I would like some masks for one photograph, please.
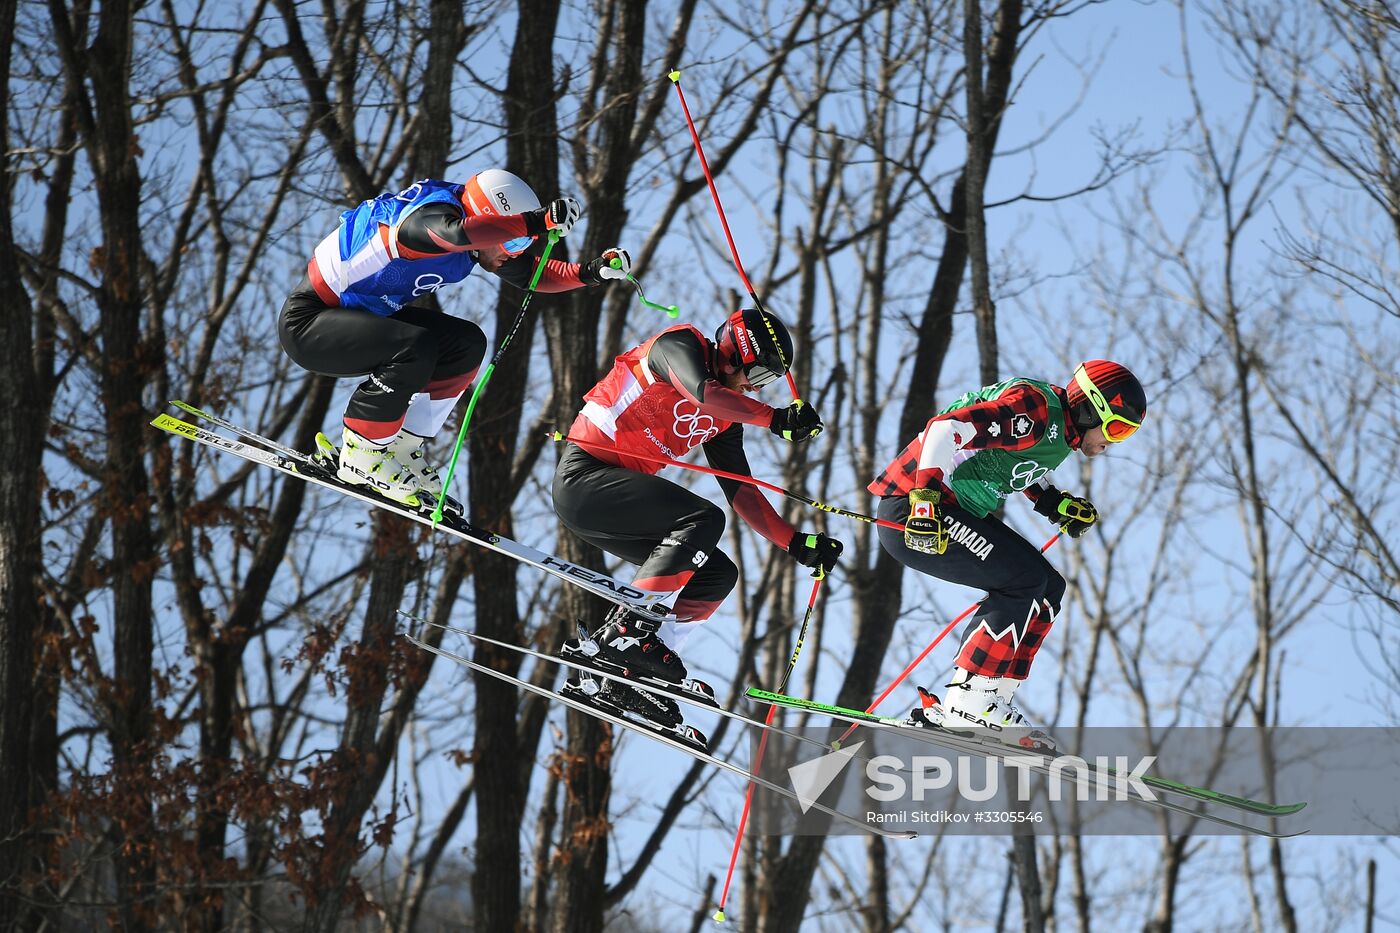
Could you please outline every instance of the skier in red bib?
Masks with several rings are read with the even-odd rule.
[[[1045,476],[1076,450],[1091,458],[1136,433],[1148,407],[1141,385],[1129,370],[1113,361],[1093,360],[1080,364],[1067,388],[1029,379],[1014,379],[967,393],[928,421],[926,426],[867,488],[881,498],[877,516],[904,526],[903,533],[881,525],[878,536],[884,549],[906,566],[944,580],[986,590],[988,595],[965,629],[943,703],[920,687],[921,704],[910,717],[914,725],[972,725],[996,731],[1011,744],[1054,748],[1054,739],[1034,727],[1012,702],[1060,608],[1066,582],[1038,550],[992,514],[1013,491],[1027,495],[1038,512],[1076,539],[1098,521],[1098,512],[1089,500],[1065,493],[1044,482]]]
[[[761,426],[790,442],[804,442],[824,427],[813,407],[801,401],[776,409],[747,395],[783,377],[793,360],[793,342],[785,326],[770,313],[749,309],[734,312],[718,330],[713,343],[691,324],[671,327],[618,357],[612,370],[584,396],[585,404],[570,429],[570,440],[557,466],[553,486],[554,508],[564,524],[582,538],[641,567],[633,586],[649,592],[666,594],[665,603],[678,619],[660,631],[655,623],[619,608],[610,614],[587,648],[618,668],[669,683],[684,682],[687,669],[676,652],[692,630],[715,611],[737,582],[737,568],[717,546],[725,525],[725,512],[707,499],[655,475],[663,465],[628,454],[635,452],[678,460],[700,446],[713,468],[737,474],[751,474],[743,446],[743,425]],[[754,529],[805,566],[830,571],[841,552],[841,543],[822,534],[798,532],[781,517],[756,487],[722,477],[718,482],[735,511]],[[579,643],[569,643],[565,653],[580,651]]]
[[[564,237],[582,214],[574,198],[557,198],[545,207],[524,180],[501,169],[488,169],[461,183],[424,179],[397,193],[383,194],[342,213],[339,226],[318,245],[302,280],[286,300],[279,321],[279,337],[286,354],[302,368],[329,376],[366,376],[350,398],[344,416],[343,445],[338,454],[338,477],[345,483],[370,486],[388,498],[415,505],[442,492],[441,480],[422,455],[424,442],[438,433],[463,393],[471,386],[486,351],[486,336],[475,323],[414,303],[468,276],[477,265],[517,287],[526,288],[538,264],[537,241],[552,231]],[[536,288],[542,292],[559,292],[626,278],[631,262],[625,250],[614,248],[584,265],[548,260]]]

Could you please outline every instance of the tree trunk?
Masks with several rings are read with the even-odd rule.
[[[129,87],[135,2],[102,3],[94,43],[87,51],[67,46],[60,50],[75,86],[90,78],[90,96],[80,105],[82,135],[97,194],[102,242],[98,257],[101,354],[100,389],[107,437],[102,489],[110,524],[114,671],[106,703],[110,713],[113,766],[124,789],[133,794],[117,858],[116,879],[121,921],[128,930],[153,925],[154,872],[149,858],[157,843],[151,835],[152,808],[142,789],[149,776],[153,628],[152,581],[156,568],[151,489],[143,457],[148,430],[142,392],[153,374],[152,351],[142,336],[143,291],[140,273],[143,263],[138,218],[142,194],[137,155],[140,151],[131,116]],[[69,34],[66,12],[51,3],[54,23],[60,35]]]
[[[35,634],[42,617],[36,584],[42,569],[42,549],[39,542],[41,460],[45,419],[41,415],[33,342],[34,315],[30,297],[20,276],[11,221],[13,176],[8,165],[0,175],[0,291],[7,296],[8,307],[0,317],[0,390],[7,402],[0,406],[0,436],[6,438],[7,454],[0,463],[0,928],[9,929],[16,922],[21,904],[22,872],[29,867],[32,841],[28,833],[29,810],[37,802],[29,755],[35,683]],[[16,0],[0,0],[0,59],[3,89],[0,99],[0,151],[9,152],[10,59],[15,30]]]
[[[964,0],[964,45],[966,105],[966,152],[964,193],[972,302],[976,324],[981,382],[985,385],[996,383],[999,377],[998,352],[994,307],[990,294],[984,202],[984,194],[991,153],[987,137],[988,116],[986,112],[983,85],[982,14],[980,0]]]
[[[581,933],[603,929],[608,853],[609,809],[614,730],[592,717],[571,712],[563,776],[565,795],[561,835],[560,867],[553,916],[554,933]],[[589,230],[580,259],[585,262],[617,242],[627,219],[624,197],[633,157],[632,141],[637,112],[636,89],[642,85],[641,60],[645,37],[645,0],[618,0],[603,14],[612,18],[614,34],[600,37],[614,52],[602,79],[603,104],[597,125],[596,162],[579,166],[588,190]],[[574,293],[573,309],[547,319],[552,372],[555,376],[555,424],[567,427],[577,412],[579,398],[597,381],[597,338],[606,288]],[[609,606],[580,592],[568,592],[563,602],[566,623],[576,617],[596,626]],[[602,552],[561,529],[559,545],[564,558],[589,566],[601,566]]]
[[[522,865],[519,836],[528,787],[521,784],[519,762],[534,751],[520,748],[516,727],[518,691],[489,676],[476,674],[476,733],[477,841],[472,888],[475,926],[481,930],[515,931],[520,921]],[[507,129],[507,169],[521,176],[547,200],[558,190],[553,40],[559,11],[557,5],[521,2],[504,97]],[[550,300],[533,299],[534,314],[522,324],[510,347],[510,357],[495,374],[479,400],[479,412],[470,430],[471,512],[474,522],[505,534],[513,534],[509,506],[512,495],[509,465],[516,450],[535,328],[533,316],[547,312]],[[473,580],[478,632],[518,645],[524,636],[517,604],[517,562],[501,555],[483,554]],[[495,332],[499,341],[508,332],[523,299],[516,289],[503,289],[497,303]],[[476,658],[490,667],[514,673],[520,669],[518,654],[482,645],[476,648]]]

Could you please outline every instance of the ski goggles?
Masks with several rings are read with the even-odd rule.
[[[745,378],[756,389],[764,387],[779,379],[784,374],[774,372],[763,364],[757,363],[744,367]]]
[[[1076,370],[1074,375],[1075,381],[1094,409],[1100,420],[1105,438],[1108,442],[1117,443],[1127,439],[1139,429],[1141,422],[1134,421],[1113,411],[1109,405],[1101,390],[1088,378],[1085,368],[1082,364]]]
[[[762,388],[783,377],[787,371],[785,367],[776,370],[766,362],[758,358],[753,338],[742,318],[743,312],[739,311],[734,315],[739,319],[732,322],[738,359],[738,368],[742,370],[748,382],[756,389]],[[769,325],[770,336],[776,346],[777,338]],[[783,366],[786,361],[779,359],[779,365]]]
[[[500,244],[501,249],[509,256],[514,257],[523,253],[533,244],[535,237],[527,235],[508,240]]]

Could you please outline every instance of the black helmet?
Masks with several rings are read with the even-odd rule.
[[[794,351],[792,338],[784,324],[769,312],[752,309],[742,309],[733,313],[714,335],[720,359],[733,370],[742,370],[750,383],[756,387],[765,386],[786,374],[792,364]]]

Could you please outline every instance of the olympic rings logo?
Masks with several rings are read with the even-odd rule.
[[[425,273],[418,276],[415,280],[415,287],[411,295],[416,297],[426,293],[434,293],[446,284],[442,275],[435,273]]]
[[[1012,477],[1010,483],[1011,488],[1016,491],[1024,490],[1050,472],[1050,468],[1037,464],[1032,461],[1018,461],[1012,469]]]
[[[701,413],[697,406],[681,398],[673,407],[674,422],[673,432],[677,438],[688,441],[688,448],[705,443],[720,433],[720,429],[714,424],[714,419],[709,415]]]

